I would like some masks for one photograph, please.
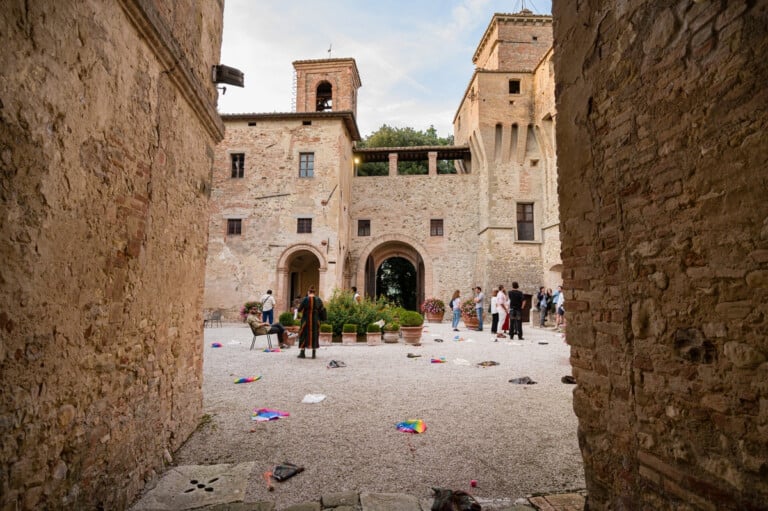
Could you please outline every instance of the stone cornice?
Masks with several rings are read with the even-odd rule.
[[[182,96],[190,106],[200,121],[217,144],[223,139],[224,131],[224,125],[214,105],[206,91],[206,86],[191,72],[192,66],[169,28],[162,19],[151,1],[147,0],[119,0],[119,3],[129,19],[158,59]]]

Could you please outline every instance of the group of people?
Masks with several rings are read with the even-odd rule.
[[[537,294],[537,305],[539,309],[540,317],[540,327],[546,327],[547,317],[555,316],[555,326],[558,328],[565,327],[565,296],[563,292],[562,286],[558,286],[554,294],[551,289],[541,286]]]
[[[290,334],[280,322],[273,322],[273,315],[275,300],[272,294],[272,290],[268,290],[261,301],[262,307],[261,312],[255,306],[249,310],[246,320],[255,335],[277,334],[281,348],[288,348],[293,344],[292,338],[298,335],[300,352],[298,358],[306,358],[306,349],[312,349],[312,358],[316,358],[316,351],[319,346],[319,323],[326,320],[326,312],[322,299],[315,295],[314,286],[310,286],[307,295],[301,300],[296,308],[295,316],[301,315],[299,334]]]
[[[491,333],[496,335],[496,338],[506,338],[507,332],[512,340],[516,334],[523,341],[522,318],[522,311],[528,306],[525,296],[519,288],[519,283],[515,281],[512,285],[512,289],[507,292],[504,285],[500,285],[491,292],[490,306],[489,311],[491,315]],[[536,298],[536,304],[540,312],[540,326],[545,327],[547,314],[551,311],[556,314],[556,324],[557,328],[565,326],[565,296],[560,285],[555,294],[541,286]],[[455,290],[449,303],[452,314],[452,327],[454,331],[458,331],[458,326],[462,311],[462,300],[460,290]],[[475,308],[478,321],[478,332],[483,330],[484,295],[480,286],[478,286],[473,289],[474,296],[472,298]]]

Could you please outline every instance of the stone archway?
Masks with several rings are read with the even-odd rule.
[[[372,240],[363,252],[358,260],[356,272],[356,280],[359,290],[366,296],[375,297],[377,293],[376,286],[376,276],[379,269],[384,262],[392,258],[402,258],[412,264],[416,271],[415,285],[416,289],[415,293],[417,305],[423,301],[425,296],[433,290],[433,269],[427,250],[416,241],[406,236],[390,235],[380,237]]]
[[[309,286],[314,286],[322,296],[325,292],[325,277],[327,270],[327,262],[321,252],[311,245],[305,244],[297,244],[285,250],[279,259],[277,270],[278,274],[277,305],[278,312],[289,310],[294,297],[305,295]]]

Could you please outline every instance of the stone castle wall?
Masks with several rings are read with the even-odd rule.
[[[589,8],[574,10],[571,1],[553,1],[557,85],[559,188],[568,333],[575,379],[574,407],[579,419],[579,439],[585,462],[590,510],[628,509],[727,510],[765,509],[768,498],[768,304],[768,210],[766,194],[768,75],[768,2],[624,2],[607,9],[592,1]]]
[[[0,82],[1,227],[0,244],[0,375],[0,509],[123,509],[195,428],[201,414],[202,324],[200,315],[208,228],[205,216],[214,145],[224,132],[215,110],[216,91],[210,80],[210,65],[218,62],[223,7],[215,1],[196,4],[125,2],[74,1],[13,3],[0,11],[3,78]],[[200,21],[188,27],[189,16]]]

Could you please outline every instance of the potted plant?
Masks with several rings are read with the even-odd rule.
[[[424,319],[422,315],[414,311],[405,311],[400,316],[401,330],[403,339],[406,344],[420,345]]]
[[[366,326],[366,337],[367,345],[373,346],[381,344],[382,335],[381,332],[381,327],[377,324],[371,323]]]
[[[443,321],[444,314],[446,309],[445,304],[442,300],[435,298],[428,298],[421,304],[421,310],[426,316],[428,322],[439,323]]]
[[[293,314],[287,311],[282,313],[278,316],[278,320],[288,332],[298,333],[300,328],[298,324],[293,320]]]
[[[386,343],[395,343],[399,342],[400,330],[400,325],[397,321],[393,321],[385,324],[383,328],[383,341]]]
[[[467,300],[461,304],[461,313],[462,319],[467,329],[475,330],[478,328],[479,322],[476,311],[476,305],[472,300]]]
[[[320,323],[319,344],[322,346],[327,346],[331,345],[332,341],[333,331],[332,325],[329,323]]]
[[[347,344],[356,344],[357,340],[357,325],[350,323],[345,323],[342,327],[342,343],[346,345]]]

